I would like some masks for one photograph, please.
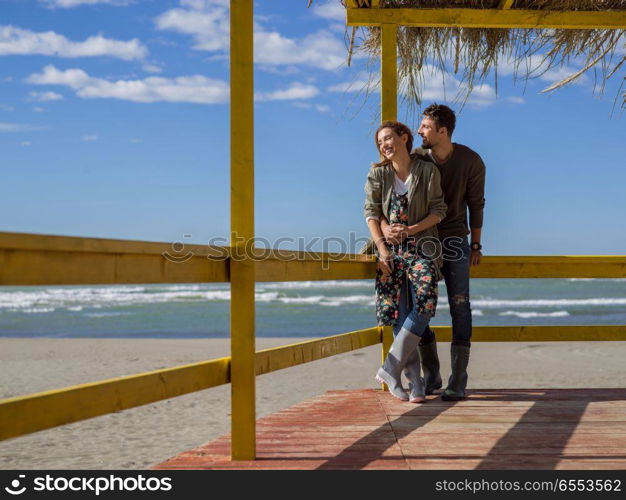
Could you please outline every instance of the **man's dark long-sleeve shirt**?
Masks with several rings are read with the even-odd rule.
[[[441,174],[441,180],[445,203],[448,207],[446,216],[438,226],[439,235],[440,239],[455,236],[465,238],[469,232],[469,228],[482,228],[483,220],[485,173],[485,166],[480,156],[475,152],[466,146],[454,143],[454,149],[450,158],[444,164],[437,164],[432,157],[427,149],[417,148],[413,151],[426,161],[430,161],[436,164]],[[469,227],[467,215],[469,211]]]

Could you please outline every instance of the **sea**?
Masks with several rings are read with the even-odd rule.
[[[98,338],[224,338],[229,336],[229,310],[230,292],[228,283],[221,284],[162,284],[154,285],[0,287],[0,337]],[[474,325],[601,325],[626,324],[626,279],[473,279],[471,283],[471,300]],[[256,335],[262,337],[322,337],[376,326],[373,280],[347,280],[343,281],[323,281],[256,283]],[[441,285],[439,305],[432,325],[450,325],[450,318],[445,285]]]

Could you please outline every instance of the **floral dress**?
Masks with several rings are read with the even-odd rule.
[[[420,314],[427,313],[434,317],[436,309],[438,294],[438,289],[435,264],[420,252],[413,237],[409,237],[396,246],[385,243],[393,256],[393,269],[390,275],[384,278],[381,270],[377,269],[375,286],[376,294],[376,313],[379,326],[395,326],[398,316],[401,285],[409,282],[403,278],[407,277],[411,281],[415,295],[412,302]],[[392,196],[389,217],[389,224],[400,223],[408,226],[408,194],[400,195],[394,192]]]

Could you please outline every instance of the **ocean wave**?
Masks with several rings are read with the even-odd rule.
[[[319,296],[299,297],[279,297],[275,300],[287,304],[308,304],[333,307],[350,304],[374,305],[374,295],[338,296],[331,296],[317,295]]]
[[[520,307],[553,307],[576,306],[609,306],[626,305],[626,298],[588,298],[584,299],[533,299],[511,300],[489,299],[477,299],[471,301],[472,305],[487,308]]]
[[[330,280],[326,281],[314,281],[292,282],[263,283],[258,285],[262,288],[273,289],[298,289],[305,288],[303,289],[318,288],[347,288],[364,287],[372,289],[374,288],[374,280]]]
[[[578,281],[584,282],[588,281],[593,282],[626,282],[626,278],[569,278],[565,281],[572,282],[580,282]]]
[[[101,313],[89,313],[85,314],[85,316],[93,318],[115,317],[118,316],[127,316],[131,314],[132,313],[124,312],[103,312]]]
[[[566,311],[545,312],[547,313],[540,312],[528,311],[523,312],[517,311],[507,311],[505,312],[499,313],[499,316],[513,316],[521,318],[527,318],[550,317],[566,317],[571,315]]]
[[[30,307],[26,308],[19,308],[8,309],[8,312],[18,312],[32,314],[37,314],[53,312],[55,311],[55,307]]]
[[[0,292],[0,312],[42,313],[57,310],[79,312],[85,309],[89,310],[171,303],[227,302],[231,297],[229,284],[177,284],[173,285],[71,287],[46,287]],[[258,303],[272,303],[331,306],[354,305],[371,306],[375,303],[372,282],[364,280],[336,280],[332,281],[316,281],[273,283],[258,283],[256,289],[255,298]],[[530,308],[537,310],[544,308],[569,309],[573,307],[605,307],[626,306],[626,297],[556,298],[499,299],[488,296],[472,299],[472,305],[479,311],[501,309],[513,311]],[[441,293],[438,307],[443,310],[448,309],[445,293]],[[347,290],[356,286],[356,290]],[[304,293],[297,293],[301,288]]]

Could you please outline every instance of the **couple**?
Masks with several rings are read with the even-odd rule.
[[[445,401],[457,401],[465,398],[472,326],[469,292],[469,265],[478,265],[482,256],[480,240],[483,217],[485,167],[479,155],[467,147],[450,141],[456,122],[455,113],[446,106],[434,104],[425,109],[418,133],[423,140],[422,148],[413,149],[413,134],[407,126],[398,122],[385,122],[376,131],[375,142],[382,159],[371,167],[366,184],[365,216],[378,256],[376,280],[376,310],[378,325],[393,325],[395,339],[385,360],[376,377],[379,382],[387,384],[392,395],[404,401],[423,403],[427,394],[431,394],[442,387],[435,337],[429,326],[430,318],[434,316],[438,297],[438,280],[445,279],[452,320],[453,338],[451,346],[451,375],[441,397]],[[409,393],[402,387],[401,377],[403,370],[409,382]],[[471,244],[466,240],[470,233]]]

